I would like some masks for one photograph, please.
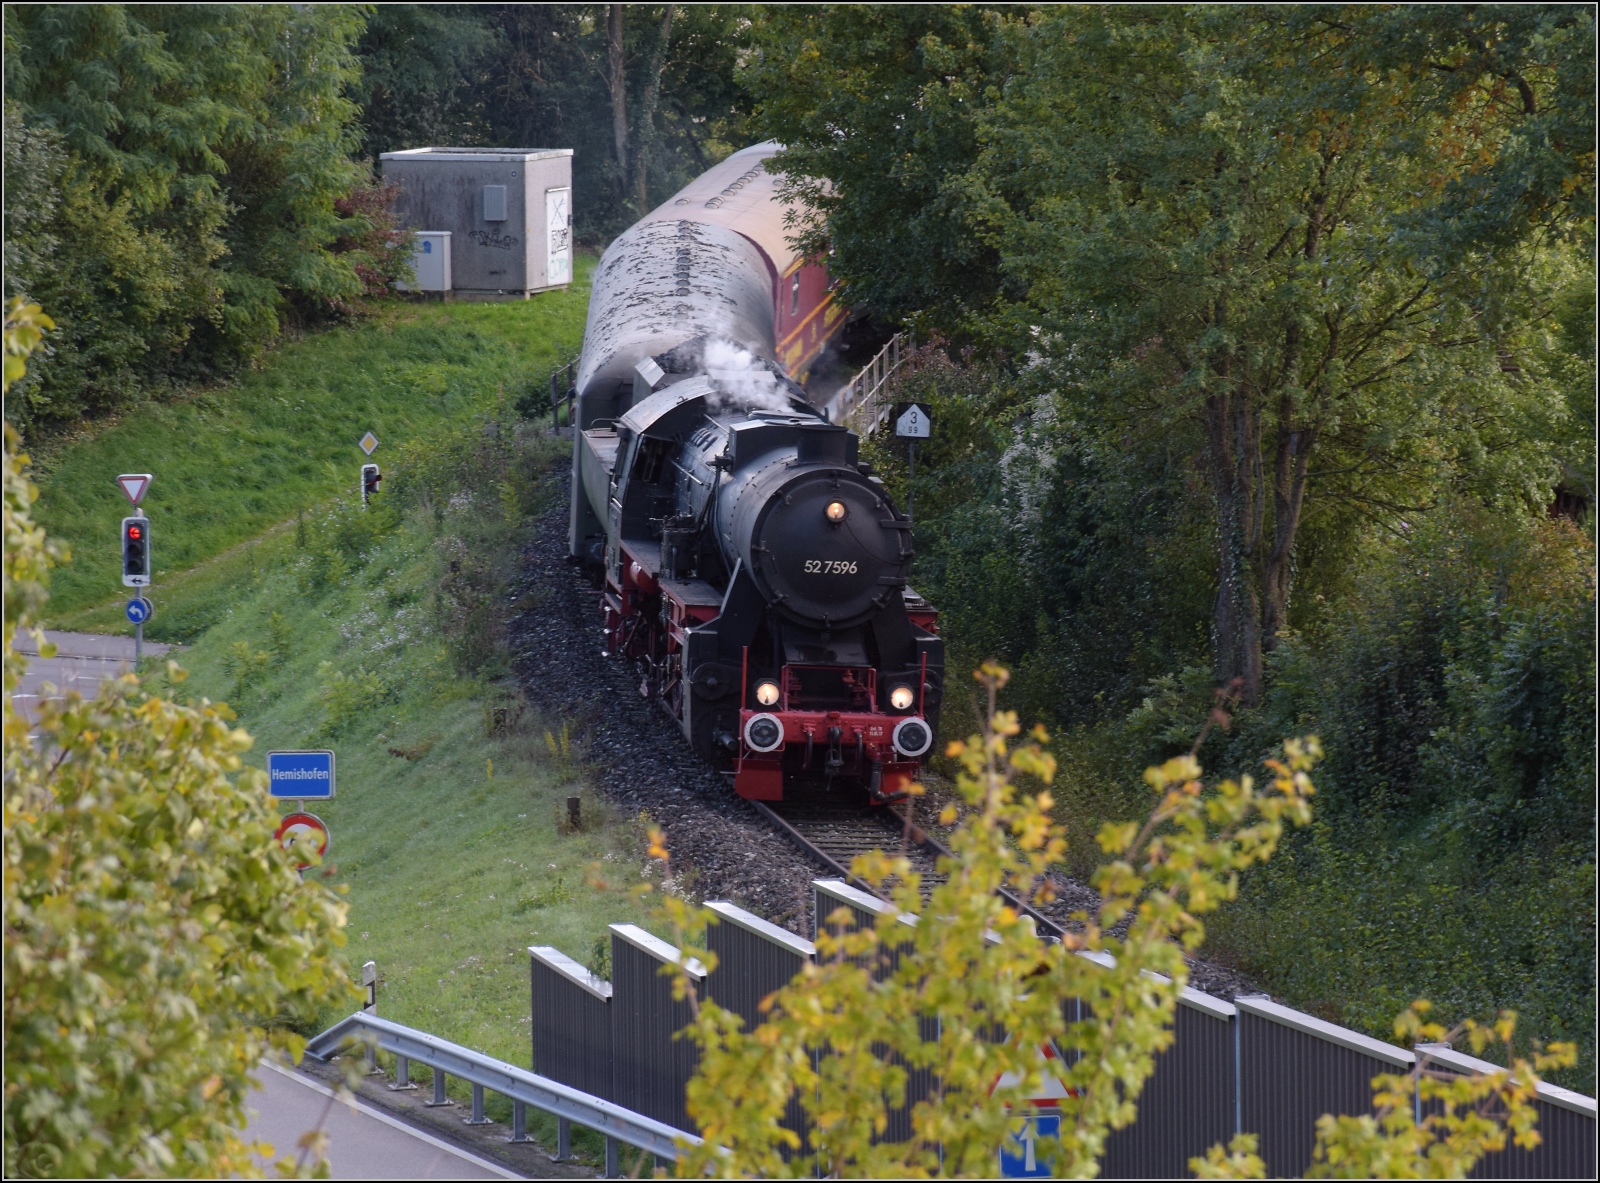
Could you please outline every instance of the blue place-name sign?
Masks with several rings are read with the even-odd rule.
[[[277,798],[303,799],[332,799],[335,791],[335,754],[329,750],[309,751],[275,751],[267,753],[267,768],[271,795]]]

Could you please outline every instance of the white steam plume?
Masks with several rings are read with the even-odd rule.
[[[719,397],[714,400],[712,409],[717,411],[734,409],[791,412],[790,397],[775,375],[753,354],[721,339],[714,338],[706,342],[703,354],[704,367]]]

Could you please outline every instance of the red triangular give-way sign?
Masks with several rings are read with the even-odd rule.
[[[1040,1095],[1029,1099],[1028,1104],[1038,1107],[1056,1107],[1063,1099],[1079,1096],[1078,1091],[1067,1086],[1062,1078],[1065,1067],[1062,1057],[1052,1042],[1048,1040],[1038,1047],[1039,1060],[1046,1065],[1041,1084]],[[998,1076],[989,1089],[991,1095],[1000,1088],[1015,1088],[1022,1080],[1017,1074],[1007,1072]]]
[[[116,479],[117,483],[131,504],[137,506],[142,500],[152,480],[152,474],[121,474]]]

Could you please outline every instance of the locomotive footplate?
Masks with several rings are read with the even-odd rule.
[[[734,790],[745,799],[765,801],[783,800],[784,771],[821,773],[829,778],[842,775],[863,784],[874,804],[886,804],[906,798],[919,773],[922,756],[932,744],[932,728],[922,716],[860,712],[744,709],[740,714],[740,739]],[[918,754],[912,755],[895,747],[897,731]]]

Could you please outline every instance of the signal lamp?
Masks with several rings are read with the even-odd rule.
[[[900,684],[893,687],[890,692],[890,704],[894,709],[903,711],[908,709],[912,706],[914,699],[914,693],[910,685]]]
[[[122,522],[122,581],[125,586],[141,587],[149,584],[152,571],[149,530],[149,519],[140,516],[125,518]]]
[[[844,521],[848,513],[847,506],[841,501],[835,500],[828,503],[825,509],[825,516],[830,523],[838,524]]]
[[[777,703],[780,695],[779,686],[771,680],[764,680],[756,686],[755,697],[761,705],[770,707]]]

